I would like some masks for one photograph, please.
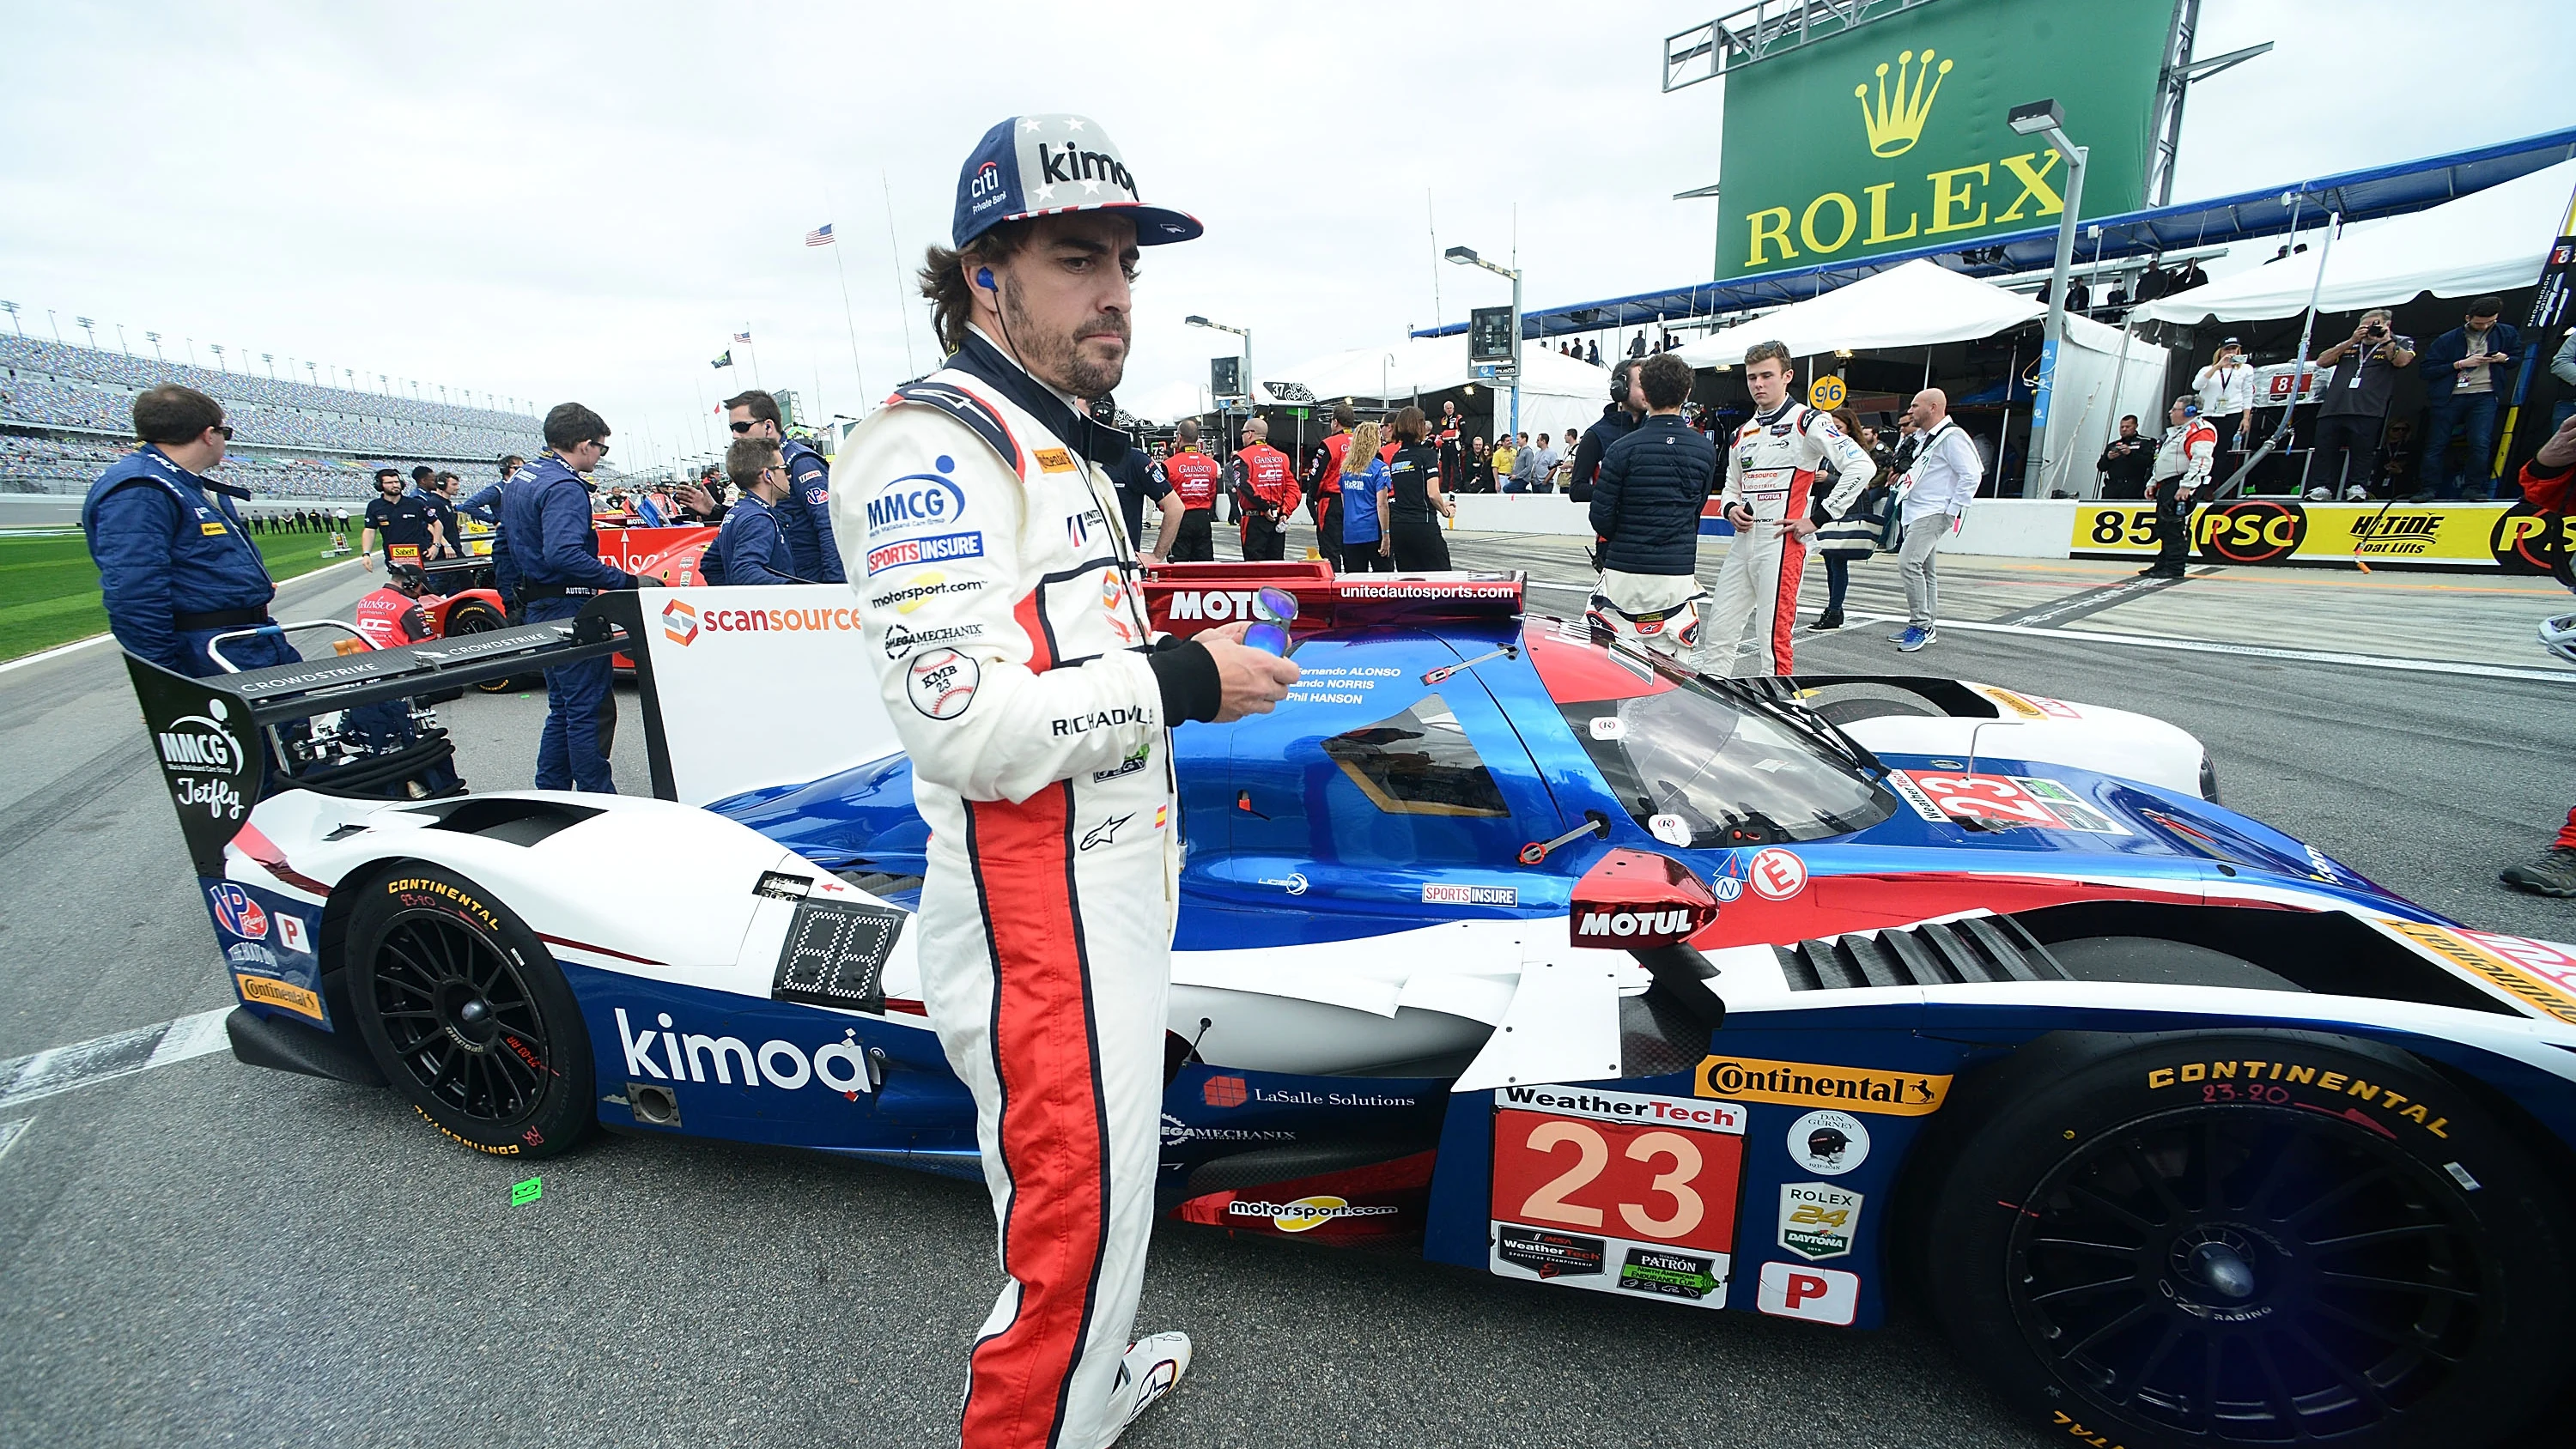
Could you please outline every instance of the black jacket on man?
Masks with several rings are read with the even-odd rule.
[[[1616,402],[1605,405],[1602,416],[1592,429],[1586,432],[1578,445],[1569,479],[1568,496],[1575,501],[1586,501],[1591,497],[1599,468],[1609,446],[1634,429],[1639,417]]]
[[[1588,515],[1595,534],[1603,539],[1599,565],[1607,570],[1646,575],[1682,575],[1695,573],[1701,512],[1717,474],[1718,454],[1714,444],[1675,415],[1649,416],[1608,448],[1594,486]]]

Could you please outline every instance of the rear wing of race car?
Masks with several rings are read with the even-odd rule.
[[[179,675],[129,653],[125,660],[197,874],[222,876],[224,851],[247,822],[253,805],[277,788],[339,789],[354,783],[352,775],[325,769],[272,781],[270,772],[283,761],[281,727],[320,716],[606,655],[629,647],[641,626],[634,594],[603,595],[575,620],[527,625],[202,679]],[[658,745],[653,748],[657,793],[664,793],[670,769]],[[399,772],[410,763],[397,756],[384,761],[385,768]]]

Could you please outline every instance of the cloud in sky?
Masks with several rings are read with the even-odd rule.
[[[81,314],[167,339],[340,366],[529,399],[590,401],[620,429],[622,462],[714,444],[705,409],[753,376],[744,348],[729,373],[706,367],[738,329],[752,331],[761,381],[846,413],[935,360],[927,323],[903,274],[947,231],[957,165],[984,128],[1007,113],[1073,109],[1115,135],[1148,198],[1201,215],[1205,240],[1146,252],[1128,395],[1200,381],[1234,338],[1181,325],[1190,312],[1252,328],[1259,372],[1506,300],[1501,278],[1435,263],[1434,241],[1521,260],[1531,307],[1637,292],[1710,275],[1716,203],[1669,197],[1717,179],[1721,87],[1657,91],[1661,37],[1705,19],[1710,7],[1495,3],[1474,7],[1173,5],[928,7],[467,4],[394,10],[340,5],[53,7],[20,12],[0,72],[0,293],[22,303],[31,332]],[[2277,51],[2194,89],[2176,195],[2188,198],[2525,135],[2570,120],[2559,64],[2576,32],[2576,9],[2556,0],[2486,0],[2465,25],[2419,0],[2207,0],[2200,54],[2273,39]],[[806,249],[802,233],[828,219],[842,245]]]

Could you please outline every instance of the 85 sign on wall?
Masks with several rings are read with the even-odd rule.
[[[1723,1308],[1731,1268],[1745,1127],[1745,1109],[1733,1103],[1582,1088],[1506,1086],[1495,1093],[1489,1267],[1499,1275]]]

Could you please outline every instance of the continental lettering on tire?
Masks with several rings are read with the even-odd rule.
[[[2054,1423],[2079,1442],[2095,1449],[2126,1449],[2126,1446],[2107,1436],[2097,1433],[2061,1411],[2052,1411]]]
[[[1905,1116],[1929,1115],[1944,1106],[1952,1076],[1760,1059],[1713,1056],[1704,1059],[1695,1073],[1694,1090],[1699,1096],[1813,1107],[1834,1107],[1857,1112]]]
[[[2304,1062],[2251,1057],[2227,1060],[2187,1060],[2148,1069],[2144,1085],[2153,1093],[2181,1091],[2191,1103],[2300,1106],[2348,1116],[2367,1106],[2392,1121],[2411,1124],[2437,1138],[2448,1139],[2449,1117],[2441,1107],[2420,1101],[2368,1078]],[[2362,1119],[2394,1136],[2387,1124],[2367,1115]]]
[[[424,1110],[415,1104],[415,1112],[443,1136],[459,1144],[490,1155],[520,1155],[522,1150],[518,1143],[491,1144],[482,1143],[460,1135],[439,1123]]]
[[[472,896],[443,881],[426,878],[411,877],[388,880],[385,887],[387,894],[394,896],[406,907],[434,906],[443,903],[461,907],[465,917],[497,932],[500,924],[491,909]]]

